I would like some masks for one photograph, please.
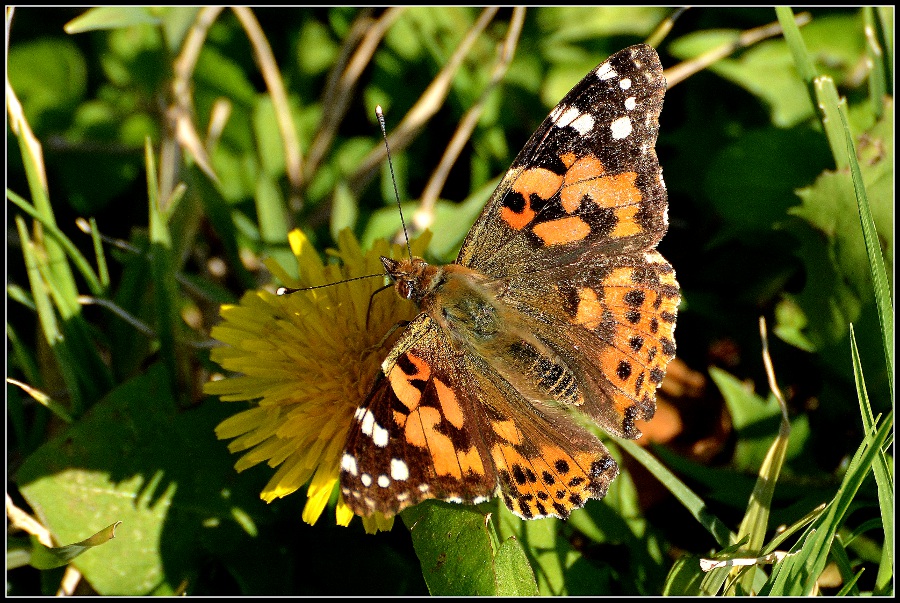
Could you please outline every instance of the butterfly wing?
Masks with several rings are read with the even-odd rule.
[[[504,301],[516,310],[515,315],[528,322],[525,328],[553,361],[556,370],[571,374],[572,391],[568,397],[556,397],[561,402],[570,401],[611,435],[633,439],[641,436],[634,421],[651,419],[654,415],[656,390],[661,383],[667,366],[675,354],[674,331],[680,297],[678,284],[671,267],[656,250],[610,257],[598,256],[587,258],[576,264],[509,278]],[[538,381],[543,377],[536,375],[531,381]]]
[[[356,514],[367,516],[375,512],[390,516],[409,506],[430,498],[474,504],[493,496],[497,488],[497,476],[487,447],[479,431],[477,389],[468,386],[469,375],[452,361],[456,356],[450,342],[429,316],[421,313],[407,328],[382,365],[383,371],[363,404],[357,409],[341,462],[340,482],[344,500]]]
[[[612,480],[618,475],[618,466],[600,441],[577,423],[565,408],[531,404],[487,362],[475,355],[467,355],[465,359],[479,398],[483,401],[484,435],[499,482],[501,494],[507,507],[520,518],[531,519],[553,516],[565,519],[575,509],[580,508],[590,499],[604,497]]]
[[[592,498],[602,498],[619,468],[598,439],[581,427],[563,410],[531,406],[481,358],[458,354],[433,321],[423,313],[410,326],[383,365],[384,371],[363,405],[358,408],[341,463],[340,483],[344,500],[355,513],[366,516],[376,512],[391,516],[407,507],[431,498],[453,502],[475,504],[493,496],[499,489],[508,507],[520,517],[531,519],[549,516],[565,517]]]
[[[523,148],[463,243],[457,262],[491,276],[500,277],[530,272],[542,266],[571,264],[586,254],[611,256],[653,249],[667,229],[666,192],[655,150],[659,117],[666,85],[658,55],[649,45],[636,45],[617,52],[587,75],[560,102]]]

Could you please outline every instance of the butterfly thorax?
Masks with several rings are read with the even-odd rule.
[[[575,406],[581,405],[582,394],[573,374],[562,359],[543,341],[536,336],[534,326],[519,309],[508,301],[508,280],[490,277],[470,268],[457,264],[433,267],[420,258],[396,261],[382,258],[389,275],[395,282],[395,289],[401,297],[415,301],[420,310],[429,316],[453,342],[456,350],[487,362],[522,395],[534,402],[560,401]]]
[[[382,257],[382,261],[388,274],[393,281],[396,292],[400,297],[415,302],[419,309],[438,323],[448,335],[457,340],[480,343],[492,340],[499,332],[503,305],[500,299],[504,286],[502,282],[488,277],[476,271],[457,264],[438,266],[432,265],[417,257],[407,260],[394,260]]]

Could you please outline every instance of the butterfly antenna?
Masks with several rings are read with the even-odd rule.
[[[376,115],[380,125],[387,155],[388,163],[391,175],[391,179],[393,186],[400,216],[409,257],[411,262],[412,256],[408,233],[403,215],[393,167],[389,146],[386,133],[385,121],[382,109],[379,104],[376,108]]]
[[[276,295],[285,295],[295,293],[301,291],[307,291],[329,287],[353,281],[370,278],[381,277],[386,276],[382,273],[376,274],[355,277],[331,283],[321,285],[299,288],[279,287],[276,291]]]

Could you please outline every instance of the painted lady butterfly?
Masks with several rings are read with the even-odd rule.
[[[382,261],[400,296],[414,301],[421,310],[389,353],[371,392],[356,412],[341,461],[340,485],[344,500],[358,515],[391,514],[430,498],[474,504],[500,493],[509,509],[522,518],[566,517],[590,498],[602,498],[619,469],[602,443],[569,414],[574,409],[613,435],[627,439],[641,436],[634,422],[654,415],[656,390],[675,351],[673,336],[680,291],[672,268],[654,248],[667,230],[667,196],[654,146],[666,83],[657,53],[645,44],[620,50],[592,71],[563,98],[520,152],[463,243],[455,264],[433,267],[420,258]]]

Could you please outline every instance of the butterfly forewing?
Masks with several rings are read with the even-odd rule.
[[[458,502],[476,503],[491,497],[497,489],[496,471],[479,430],[479,400],[473,396],[473,389],[466,386],[466,377],[453,364],[450,344],[430,318],[422,314],[409,326],[384,365],[384,369],[364,404],[357,409],[354,423],[343,454],[340,479],[344,501],[359,515],[368,515],[377,512],[390,516],[408,506],[433,498]]]
[[[620,51],[598,66],[570,91],[536,131],[514,162],[463,244],[457,262],[493,276],[530,272],[548,265],[576,262],[583,254],[619,254],[652,248],[662,238],[667,226],[665,189],[655,151],[659,117],[666,85],[657,53],[650,46],[638,45]]]

